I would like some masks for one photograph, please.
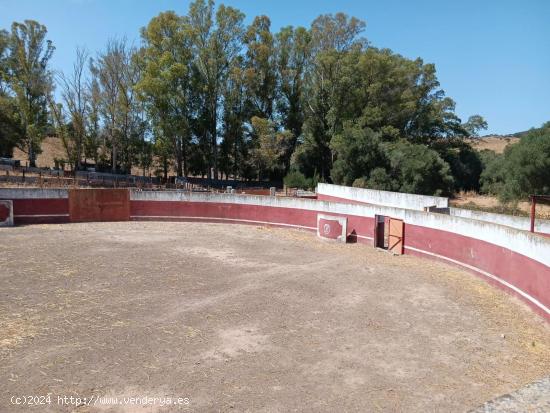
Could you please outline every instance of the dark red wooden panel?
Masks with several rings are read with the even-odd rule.
[[[130,214],[130,204],[129,191],[126,189],[71,189],[69,192],[69,210],[71,222],[90,222],[113,221],[128,221]]]

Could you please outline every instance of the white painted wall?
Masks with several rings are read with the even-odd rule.
[[[351,187],[321,183],[317,185],[317,195],[325,195],[347,199],[353,201],[379,205],[411,209],[423,211],[425,207],[434,206],[441,208],[448,207],[448,198],[442,197],[428,196],[377,190]]]
[[[178,201],[224,203],[303,209],[325,213],[361,216],[374,218],[375,215],[383,215],[405,220],[405,223],[450,232],[480,240],[512,250],[544,264],[550,268],[550,237],[545,237],[499,224],[443,214],[377,205],[365,204],[352,204],[306,199],[235,194],[192,193],[169,191],[131,191],[130,200],[151,201]]]
[[[502,214],[491,213],[480,211],[456,208],[449,208],[450,215],[455,216],[489,222],[505,225],[510,227],[528,231],[530,230],[530,218],[526,217],[522,217]],[[550,221],[548,220],[537,219],[535,222],[535,232],[550,234]]]
[[[35,188],[0,188],[0,199],[51,199],[68,198],[68,189],[55,189],[47,188],[49,189]]]

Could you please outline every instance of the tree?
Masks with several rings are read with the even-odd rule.
[[[47,31],[46,27],[33,20],[26,20],[22,23],[13,22],[11,29],[11,35],[9,39],[9,52],[7,76],[9,80],[10,89],[14,94],[15,102],[19,112],[21,126],[24,136],[20,146],[27,152],[30,166],[35,166],[36,156],[40,151],[40,144],[44,137],[46,128],[48,124],[48,96],[52,90],[52,76],[48,66],[49,61],[54,51],[54,47],[51,41],[46,39]]]
[[[386,155],[389,160],[389,169],[386,170],[387,174],[395,182],[392,186],[399,192],[429,195],[444,196],[450,195],[453,191],[453,179],[449,165],[441,158],[437,152],[423,145],[417,144],[413,144],[405,140],[401,140],[386,145]]]
[[[497,194],[502,201],[507,202],[521,200],[532,194],[539,194],[546,195],[550,194],[550,122],[539,129],[535,129],[529,132],[516,144],[508,146],[502,156],[494,157],[482,175],[482,185],[483,189]]]
[[[191,49],[192,45],[191,28],[187,18],[181,17],[170,11],[160,14],[151,20],[146,28],[142,29],[142,37],[144,45],[137,59],[143,66],[143,73],[137,85],[141,99],[145,102],[148,113],[152,122],[162,130],[162,134],[171,141],[176,164],[176,172],[178,176],[188,175],[188,167],[189,147],[191,140],[191,107],[192,99],[191,94],[192,64],[193,58]]]
[[[63,73],[58,74],[58,83],[61,90],[62,106],[54,104],[51,108],[51,112],[59,134],[61,138],[69,160],[74,166],[75,171],[81,169],[83,155],[85,155],[85,147],[87,131],[88,109],[88,104],[89,94],[87,88],[87,76],[88,54],[85,49],[77,49],[76,54],[76,59],[74,64],[72,73],[68,75]]]
[[[9,60],[9,52],[10,34],[4,30],[0,30],[0,156],[12,156],[13,148],[21,143],[25,135],[24,130],[22,130],[22,122],[16,100],[11,94],[8,82]]]
[[[323,15],[314,20],[311,28],[312,62],[307,77],[307,85],[304,97],[305,107],[304,144],[300,159],[313,161],[315,165],[298,165],[303,172],[314,170],[319,172],[321,179],[329,181],[333,160],[333,156],[330,146],[331,137],[340,132],[344,121],[350,118],[342,117],[342,109],[350,89],[343,86],[342,78],[342,63],[345,57],[351,55],[357,58],[359,52],[366,46],[366,40],[358,37],[364,29],[365,23],[355,18],[350,18],[341,12],[335,15]]]
[[[283,170],[282,157],[288,144],[291,139],[291,132],[287,131],[277,131],[273,122],[267,119],[256,117],[252,117],[251,121],[252,127],[252,133],[255,137],[254,144],[251,154],[252,161],[258,173],[258,178],[261,179],[267,177],[272,179],[276,178],[280,178]]]
[[[25,136],[25,132],[22,127],[22,121],[20,116],[20,112],[17,106],[15,99],[8,95],[2,94],[0,92],[0,157],[11,157],[14,147],[20,145]]]
[[[126,39],[112,39],[107,44],[105,50],[101,51],[91,65],[91,71],[99,86],[99,110],[107,138],[106,143],[111,151],[111,168],[114,173],[121,171],[130,173],[135,156],[134,151],[141,139],[144,127],[144,123],[141,114],[141,106],[138,100],[135,86],[141,75],[141,68],[135,61],[134,56],[136,52],[135,48],[129,45]]]
[[[445,162],[449,163],[455,184],[454,191],[480,191],[480,179],[484,166],[480,155],[478,151],[460,137],[450,137],[445,139],[441,139],[432,143],[431,148],[437,151]]]
[[[276,91],[275,52],[273,35],[270,31],[270,19],[266,16],[258,16],[247,29],[244,35],[244,44],[246,47],[246,52],[244,62],[245,69],[244,74],[247,97],[248,112],[250,117],[257,116],[266,119],[272,119],[273,113],[273,107]]]
[[[488,124],[482,116],[478,115],[473,115],[468,118],[467,122],[462,125],[468,135],[471,137],[475,137],[479,136],[479,131],[488,129]]]
[[[305,77],[311,55],[311,34],[303,27],[294,28],[288,26],[281,29],[276,36],[276,64],[278,84],[277,102],[276,104],[282,127],[293,134],[287,150],[283,157],[285,171],[290,170],[291,157],[302,134],[304,119],[303,96]]]
[[[497,195],[501,193],[504,181],[505,170],[504,167],[504,155],[495,153],[494,151],[486,149],[479,153],[483,163],[483,170],[480,177],[480,192],[486,194]]]
[[[106,155],[106,149],[105,134],[102,133],[100,121],[101,121],[101,89],[97,77],[91,77],[88,81],[87,87],[88,95],[87,126],[87,130],[84,148],[85,156],[87,158],[93,159],[96,166],[102,167],[106,162],[105,153]]]
[[[355,180],[359,177],[369,176],[372,170],[381,166],[386,166],[387,162],[385,155],[380,146],[379,134],[368,128],[363,128],[355,124],[347,123],[342,132],[334,137],[331,142],[331,146],[337,155],[337,158],[331,171],[331,177],[335,183],[345,185],[352,185]]]
[[[239,176],[244,176],[248,165],[248,155],[249,143],[246,139],[245,128],[244,123],[247,116],[247,105],[245,86],[245,77],[242,59],[235,59],[231,68],[224,91],[223,128],[223,140],[221,146],[221,170],[226,173],[226,178],[232,173],[235,179]]]
[[[196,83],[204,85],[199,89],[202,96],[199,98],[203,105],[202,110],[205,122],[205,130],[210,145],[209,164],[213,171],[213,177],[218,178],[218,113],[223,90],[233,60],[237,58],[242,46],[241,42],[243,31],[242,22],[245,16],[236,9],[222,5],[218,9],[214,16],[214,0],[197,0],[191,4],[188,15],[193,39],[193,45],[197,75]]]

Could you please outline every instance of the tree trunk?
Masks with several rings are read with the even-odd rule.
[[[112,154],[112,172],[115,173],[116,173],[117,167],[117,152],[116,147],[113,143]]]
[[[210,129],[211,137],[212,163],[211,167],[213,168],[213,179],[218,179],[218,169],[217,160],[218,156],[217,145],[217,122],[216,103],[217,99],[213,96],[211,104],[211,122]]]
[[[29,150],[28,154],[29,164],[30,167],[36,167],[36,163],[34,150],[33,146],[32,141],[31,139],[29,142]]]
[[[183,173],[186,178],[188,175],[188,170],[187,151],[187,145],[183,143],[182,148],[183,167]]]

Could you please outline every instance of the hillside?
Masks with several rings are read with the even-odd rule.
[[[505,148],[509,145],[519,142],[520,138],[514,135],[489,135],[484,137],[476,138],[471,138],[467,140],[473,147],[479,151],[484,150],[490,150],[500,154],[503,153]]]
[[[53,168],[55,166],[54,159],[66,159],[66,153],[61,139],[54,137],[46,137],[42,143],[41,147],[42,151],[37,157],[36,163],[37,167],[49,167]],[[22,166],[26,165],[28,161],[28,154],[14,147],[13,158],[21,161]]]

